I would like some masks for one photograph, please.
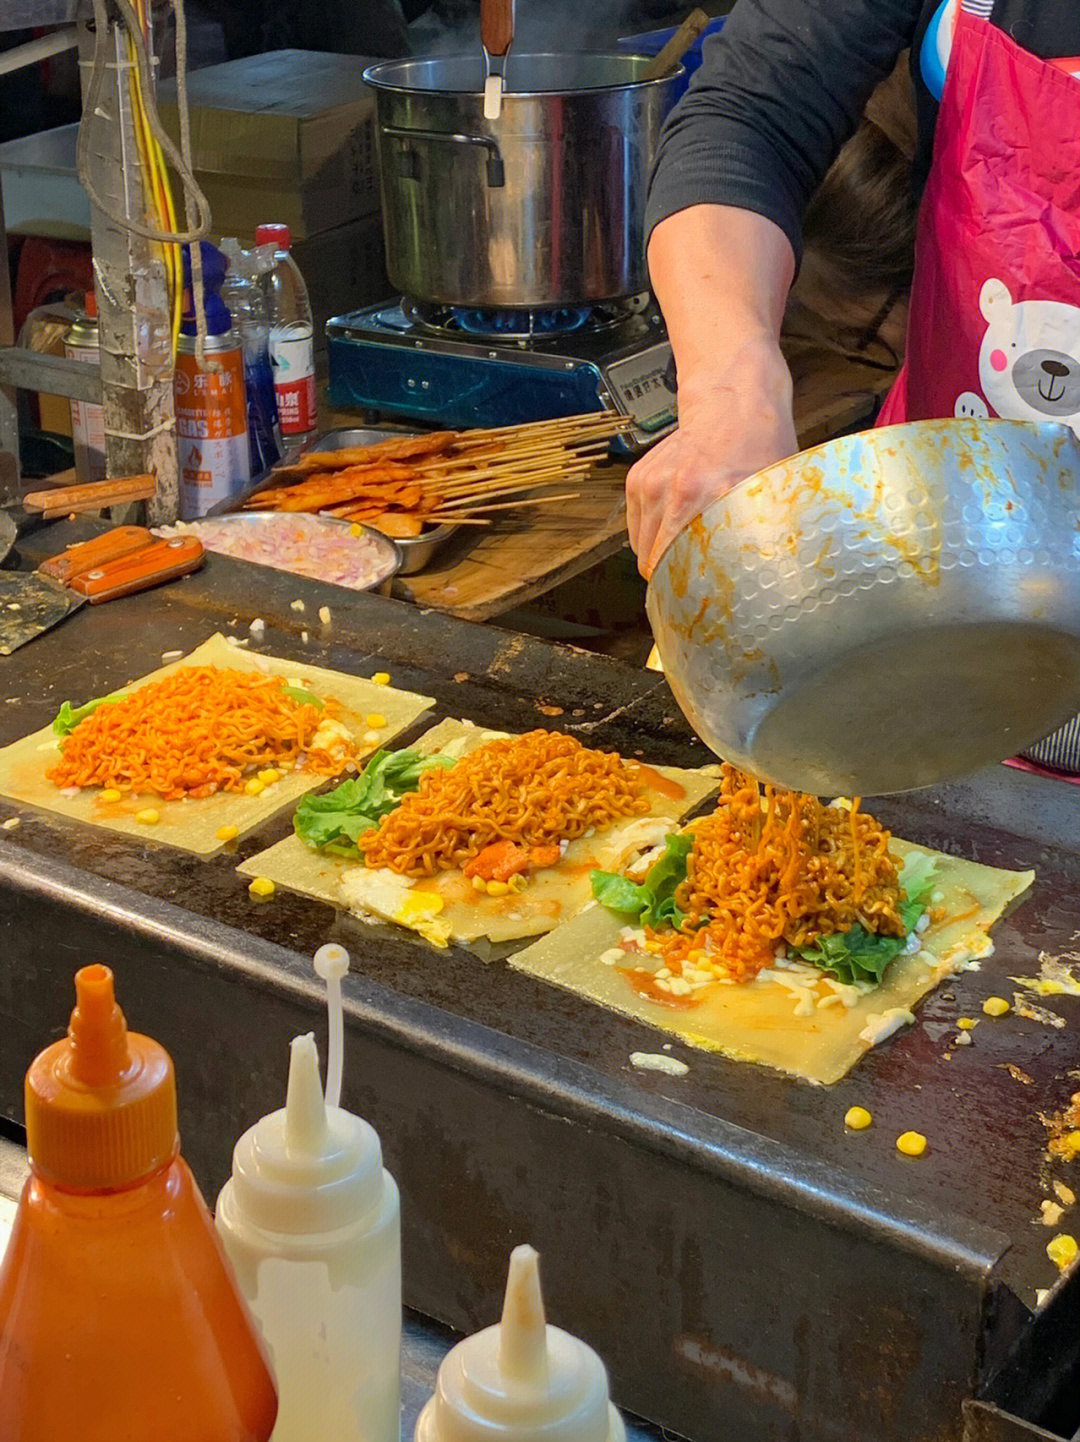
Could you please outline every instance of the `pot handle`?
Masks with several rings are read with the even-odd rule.
[[[490,137],[479,133],[447,132],[384,125],[381,129],[383,135],[406,142],[417,140],[432,141],[480,147],[487,151],[486,173],[488,188],[500,188],[505,186],[505,173],[503,160],[497,142]],[[399,165],[401,173],[408,178],[419,178],[415,153],[407,144],[400,154]]]

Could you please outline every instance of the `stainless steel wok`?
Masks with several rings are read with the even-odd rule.
[[[1080,710],[1080,443],[1067,427],[996,420],[942,420],[890,427],[833,440],[754,475],[708,508],[666,551],[649,585],[647,609],[669,682],[688,719],[714,752],[764,778],[815,794],[871,794],[926,786],[1017,752]]]

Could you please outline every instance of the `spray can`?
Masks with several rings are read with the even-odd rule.
[[[103,480],[107,474],[106,451],[103,407],[94,403],[71,399],[70,404],[75,470],[79,484]],[[99,331],[95,291],[85,292],[85,314],[79,317],[66,333],[64,346],[66,358],[100,366]]]
[[[218,293],[225,275],[226,261],[220,250],[202,241],[207,370],[200,368],[196,356],[196,329],[191,288],[189,251],[184,250],[184,316],[178,341],[174,378],[174,394],[180,487],[180,514],[183,519],[196,518],[243,490],[251,476],[243,345],[232,329],[230,316]]]

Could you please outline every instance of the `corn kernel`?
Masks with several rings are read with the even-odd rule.
[[[921,1156],[926,1151],[927,1141],[925,1136],[914,1131],[906,1131],[897,1138],[896,1147],[902,1154],[913,1157]]]
[[[371,677],[373,684],[384,686],[390,684],[390,674],[385,672],[377,672]]]
[[[991,1017],[1000,1017],[1006,1015],[1011,1009],[1011,1004],[1004,998],[996,996],[991,996],[984,1001],[982,1008],[984,1014]]]
[[[276,890],[275,883],[270,878],[262,877],[256,877],[251,882],[248,889],[251,896],[259,900],[266,900],[273,896]]]
[[[388,723],[386,717],[378,713],[371,713],[366,716],[366,722],[369,728],[378,730],[386,727]]]
[[[486,892],[487,883],[484,879],[478,875],[474,875],[471,879],[471,883],[474,890],[478,892]]]
[[[872,1115],[866,1108],[859,1106],[852,1106],[846,1113],[844,1119],[845,1128],[855,1131],[860,1131],[869,1127],[872,1122]]]
[[[359,537],[364,535],[364,527],[358,523],[353,522],[350,528],[350,535],[354,537]]]
[[[216,836],[219,841],[226,842],[234,840],[238,834],[238,828],[234,825],[223,825],[216,831]]]
[[[136,821],[141,824],[148,825],[152,825],[157,824],[160,820],[160,812],[154,808],[147,808],[139,811],[136,815]]]
[[[486,883],[486,891],[489,896],[500,896],[507,895],[511,889],[507,882],[495,880],[491,880]]]
[[[261,770],[257,773],[257,779],[266,785],[270,785],[278,781],[281,777],[281,773],[279,769],[275,767],[268,767]]]
[[[963,1031],[968,1031],[973,1030],[977,1023],[975,1019],[968,1017],[959,1017],[956,1022],[957,1028]]]
[[[1069,1267],[1076,1259],[1080,1249],[1075,1238],[1069,1234],[1058,1234],[1046,1245],[1046,1252],[1051,1261],[1062,1271]]]
[[[1080,1130],[1074,1130],[1065,1135],[1063,1139],[1063,1143],[1067,1156],[1071,1159],[1075,1158],[1080,1152]]]
[[[508,883],[509,887],[512,892],[520,892],[524,890],[528,883],[528,879],[525,873],[519,872],[510,877]]]
[[[254,796],[260,795],[265,789],[266,783],[256,776],[247,780],[244,790],[247,795]]]
[[[122,795],[121,791],[115,788],[107,788],[100,793],[100,801],[110,803],[118,802],[122,799]]]

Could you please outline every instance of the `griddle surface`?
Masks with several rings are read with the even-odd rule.
[[[0,819],[18,813],[22,823],[0,840],[12,866],[24,849],[169,903],[206,919],[308,955],[331,936],[345,942],[376,1006],[384,988],[491,1031],[480,1043],[502,1053],[508,1037],[515,1066],[574,1096],[574,1106],[594,1106],[701,1158],[734,1159],[764,1186],[796,1184],[822,1203],[906,1238],[904,1244],[988,1256],[1007,1246],[999,1275],[1027,1306],[1058,1275],[1043,1252],[1052,1232],[1035,1221],[1043,1196],[1045,1132],[1037,1114],[1062,1108],[1077,1085],[1079,1000],[1064,996],[1041,1002],[1067,1019],[1063,1030],[1019,1018],[981,1019],[969,1047],[954,1046],[957,1016],[981,1016],[983,997],[1015,992],[1009,976],[1037,973],[1040,951],[1075,952],[1080,933],[1080,790],[1000,766],[952,787],[867,803],[898,835],[988,864],[1037,870],[1034,891],[995,931],[995,955],[939,989],[919,1008],[918,1022],[869,1054],[842,1083],[824,1090],[680,1045],[671,1050],[691,1067],[683,1079],[631,1069],[629,1052],[659,1050],[664,1036],[506,967],[340,919],[325,905],[279,892],[270,904],[254,904],[233,865],[287,834],[287,818],[269,824],[246,841],[236,856],[203,861],[154,842],[135,840],[0,803]],[[85,701],[156,667],[164,651],[188,650],[219,628],[245,638],[254,616],[267,622],[257,649],[363,675],[387,669],[395,684],[437,696],[439,712],[502,728],[561,727],[585,741],[657,762],[698,766],[711,758],[685,725],[662,678],[599,657],[213,556],[202,573],[161,591],[83,611],[2,663],[1,744],[48,723],[64,699]],[[894,1138],[911,1127],[929,1136],[929,1151],[918,1161],[898,1155]],[[875,1124],[862,1134],[846,1134],[842,1116],[855,1103],[869,1107]],[[1054,1172],[1080,1192],[1080,1163]],[[50,534],[50,552],[79,532]],[[1067,1212],[1060,1230],[1078,1230],[1080,1218]],[[1005,1069],[1010,1062],[1032,1078],[1026,1085]],[[321,605],[331,606],[331,627],[318,622]],[[556,718],[538,708],[563,707]]]

